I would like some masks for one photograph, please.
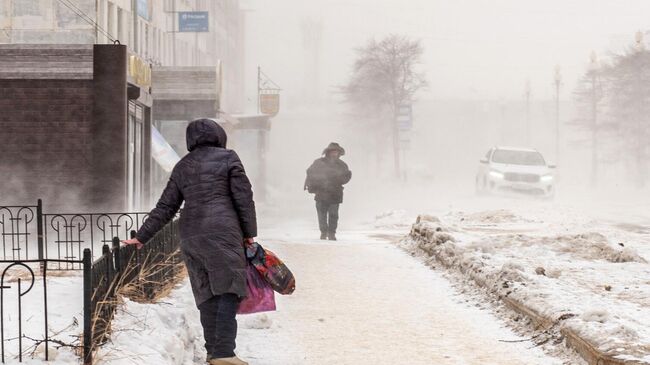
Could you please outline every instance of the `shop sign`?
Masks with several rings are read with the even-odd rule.
[[[178,15],[179,32],[209,32],[209,12],[179,12]]]
[[[280,94],[275,93],[273,94],[259,94],[260,102],[260,109],[261,113],[272,116],[276,116],[279,112],[280,102]]]
[[[139,86],[147,88],[151,86],[151,68],[149,64],[140,58],[134,55],[129,56],[128,73],[134,82]]]

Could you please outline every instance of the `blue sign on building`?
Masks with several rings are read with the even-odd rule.
[[[179,27],[178,32],[209,32],[209,12],[179,12],[179,17],[178,21]]]
[[[150,17],[150,4],[148,0],[137,0],[136,5],[136,10],[138,15],[143,18],[147,20],[151,20]]]

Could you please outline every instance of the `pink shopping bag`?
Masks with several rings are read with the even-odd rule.
[[[248,263],[247,266],[247,297],[241,300],[237,314],[249,314],[270,311],[275,311],[276,307],[273,288],[264,280],[259,272],[252,264]]]

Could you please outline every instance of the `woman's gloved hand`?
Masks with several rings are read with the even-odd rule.
[[[123,240],[121,242],[126,245],[136,245],[137,249],[141,249],[144,245],[144,244],[140,242],[137,238],[131,238],[133,239]]]

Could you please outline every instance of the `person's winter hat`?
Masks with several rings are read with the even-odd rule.
[[[328,145],[328,147],[323,150],[323,155],[327,155],[329,151],[334,151],[332,150],[338,151],[340,156],[341,156],[345,155],[345,151],[338,143],[332,142]]]

